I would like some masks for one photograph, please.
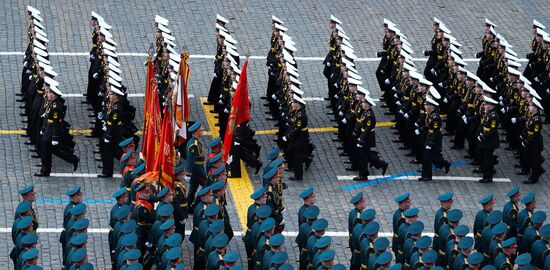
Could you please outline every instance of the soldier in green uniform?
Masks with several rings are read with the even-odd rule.
[[[418,269],[423,270],[425,270],[434,268],[436,265],[436,261],[438,257],[438,255],[436,251],[432,250],[428,250],[421,256],[422,266]]]
[[[516,256],[516,239],[515,237],[511,237],[500,244],[502,251],[495,259],[494,262],[495,267],[500,270],[510,270],[514,269],[514,264],[515,266],[514,260]]]
[[[72,265],[68,263],[74,252],[79,249],[87,247],[87,243],[88,237],[87,233],[80,233],[74,235],[69,240],[67,244],[67,249],[65,252],[66,255],[63,261],[63,265],[65,268],[63,269],[69,269]]]
[[[412,202],[410,198],[410,193],[406,192],[394,198],[394,200],[398,205],[398,209],[394,212],[392,220],[393,235],[392,236],[392,250],[396,255],[397,251],[397,245],[398,231],[399,227],[405,220],[403,212],[411,208]]]
[[[316,195],[313,188],[309,187],[310,188],[307,188],[299,194],[299,196],[303,201],[303,205],[299,207],[298,214],[298,225],[301,226],[305,221],[306,223],[306,219],[304,216],[306,210],[311,206],[317,204]]]
[[[532,258],[531,254],[527,253],[523,253],[519,255],[518,255],[515,260],[515,264],[514,269],[518,269],[531,270],[535,269],[533,265],[530,264],[532,259]]]
[[[38,264],[39,256],[39,251],[36,247],[31,249],[27,250],[21,254],[22,264],[21,264],[19,269],[24,270],[24,269],[28,269]]]
[[[548,267],[548,257],[550,257],[550,224],[546,224],[539,229],[541,239],[536,241],[533,244],[531,248],[531,254],[533,257],[533,264],[537,270],[546,269],[543,267]]]
[[[312,232],[311,226],[318,218],[320,210],[317,206],[313,205],[306,209],[304,214],[305,222],[299,227],[299,231],[295,241],[298,245],[300,254],[300,260],[299,269],[303,270],[307,269],[308,264],[307,257],[308,259],[307,240]]]
[[[226,234],[219,234],[213,237],[213,244],[214,250],[208,254],[206,262],[206,270],[216,270],[221,268],[223,264],[223,257],[226,252],[229,239]]]
[[[215,247],[214,249],[213,241],[216,236],[220,234],[225,234],[224,231],[224,224],[223,220],[218,219],[213,222],[212,223],[208,229],[206,242],[204,246],[205,248],[205,254],[210,254],[210,252],[214,251]]]
[[[261,270],[266,270],[270,269],[270,267],[271,261],[273,256],[279,252],[283,251],[284,247],[284,236],[281,234],[276,234],[272,236],[271,236],[269,240],[269,250],[266,251],[263,256],[260,266],[259,266]]]
[[[249,266],[251,263],[253,250],[255,245],[251,241],[250,243],[251,237],[252,228],[254,224],[258,219],[256,215],[257,210],[262,206],[266,204],[267,198],[265,191],[265,187],[261,187],[251,194],[250,198],[255,201],[248,207],[247,213],[247,217],[246,230],[243,236],[243,241],[245,244],[248,262]]]
[[[329,236],[324,236],[319,239],[315,245],[315,249],[316,251],[315,255],[314,255],[310,264],[308,264],[307,269],[309,270],[313,270],[318,268],[322,263],[320,259],[319,260],[320,254],[321,254],[325,251],[331,249],[332,243],[332,238]]]
[[[69,234],[69,230],[72,226],[74,223],[83,218],[85,218],[86,212],[86,205],[82,203],[80,203],[76,205],[69,211],[70,217],[71,217],[67,223],[67,230],[66,230],[61,233],[60,240],[63,250],[63,258],[66,260],[67,257],[68,243],[72,236],[68,235]]]
[[[393,258],[392,254],[388,251],[385,251],[376,258],[376,261],[374,267],[371,269],[376,270],[385,270],[389,268]]]
[[[476,242],[480,240],[481,235],[483,228],[487,225],[486,222],[487,216],[493,211],[494,205],[494,195],[491,193],[479,201],[483,208],[477,212],[476,216],[475,217],[473,231]]]
[[[413,223],[417,221],[419,212],[419,208],[410,208],[403,213],[405,218],[405,222],[401,224],[398,230],[397,249],[396,258],[396,262],[403,263],[404,259],[404,253],[403,248],[405,242],[410,235],[408,234],[409,228]]]
[[[138,200],[137,200],[133,210],[133,215],[136,221],[138,228],[136,232],[139,237],[139,241],[138,248],[140,249],[141,253],[145,255],[146,248],[150,248],[146,246],[146,244],[150,230],[156,218],[156,214],[152,204],[147,200],[150,200],[152,195],[149,189],[146,184],[142,184],[136,189]]]
[[[471,237],[467,236],[463,238],[458,243],[457,248],[457,252],[458,252],[456,256],[452,261],[450,260],[448,265],[448,269],[453,270],[462,270],[466,268],[467,266],[467,260],[470,254],[472,253],[473,249],[474,239]]]
[[[216,204],[212,203],[204,209],[204,214],[206,218],[200,222],[199,226],[197,239],[194,243],[197,250],[195,254],[194,263],[194,267],[193,269],[197,270],[205,268],[208,254],[206,254],[205,246],[207,239],[209,229],[211,225],[214,221],[218,219],[219,212],[221,207]]]
[[[404,265],[405,269],[417,269],[421,267],[422,263],[421,258],[424,253],[429,250],[431,245],[432,245],[432,239],[428,236],[421,236],[416,242],[416,246],[415,244],[416,251],[411,254],[409,265]]]
[[[499,223],[492,228],[492,231],[493,237],[487,249],[483,251],[484,259],[484,265],[490,264],[494,264],[494,260],[498,254],[502,252],[501,245],[504,240],[505,240],[507,227],[505,223]]]
[[[503,222],[507,224],[510,228],[508,237],[516,236],[518,226],[519,226],[518,222],[519,208],[518,204],[521,198],[521,193],[519,187],[515,186],[506,193],[506,195],[510,200],[506,202],[503,208],[502,215],[503,213]]]
[[[210,186],[213,192],[214,200],[213,202],[220,206],[220,212],[218,218],[223,220],[225,225],[225,232],[228,236],[231,241],[234,235],[233,231],[227,211],[226,206],[227,205],[226,198],[226,192],[225,181],[221,180],[218,180]],[[220,169],[224,167],[223,165]]]
[[[348,229],[350,238],[353,231],[353,229],[358,222],[360,222],[360,216],[362,212],[366,207],[366,201],[363,192],[359,192],[354,196],[350,199],[350,204],[354,204],[354,208],[349,212],[348,217]]]
[[[141,265],[141,264],[138,260],[141,258],[142,254],[138,248],[127,251],[125,254],[124,263],[119,269],[120,270],[128,270],[131,266],[132,265],[137,264]]]
[[[546,213],[543,211],[535,211],[531,217],[531,221],[532,225],[526,228],[523,237],[518,245],[518,252],[521,253],[530,252],[532,244],[536,241],[540,239],[540,234],[539,230],[543,225],[546,219]]]
[[[475,242],[475,249],[479,252],[483,254],[484,251],[488,250],[488,248],[493,237],[492,229],[498,224],[502,222],[502,212],[499,210],[494,210],[488,215],[486,220],[487,226],[484,227],[481,233],[479,240]]]
[[[360,222],[355,225],[352,231],[351,236],[349,239],[349,245],[352,256],[350,262],[350,268],[355,269],[359,269],[361,264],[360,249],[360,244],[362,239],[366,236],[365,231],[367,226],[369,226],[371,222],[375,217],[376,213],[374,209],[367,209],[361,213],[360,218]]]
[[[312,223],[311,227],[312,231],[311,235],[309,236],[306,243],[307,255],[307,259],[308,265],[312,260],[315,253],[315,249],[314,248],[317,241],[323,236],[324,236],[326,230],[328,226],[328,222],[325,218],[321,218]]]
[[[370,255],[367,267],[368,270],[373,270],[377,269],[377,265],[376,264],[379,256],[385,253],[389,253],[391,257],[391,253],[386,251],[389,246],[390,242],[387,238],[378,238],[374,243],[373,247],[374,251],[374,253]],[[388,255],[383,255],[386,256]]]
[[[223,268],[222,266],[221,270],[227,270],[232,269],[234,270],[233,267],[238,266],[238,261],[240,257],[238,253],[234,251],[228,251],[223,257]]]
[[[29,211],[33,221],[33,227],[35,231],[37,229],[39,225],[38,221],[38,217],[35,211],[32,206],[32,204],[36,199],[36,195],[34,191],[34,185],[30,185],[18,191],[24,201],[28,202],[31,206]],[[18,218],[14,218],[14,223],[15,221]],[[15,237],[13,237],[14,239],[13,240],[15,241]]]
[[[282,214],[284,207],[282,204],[282,199],[280,196],[279,192],[277,192],[277,188],[279,184],[280,179],[278,176],[278,169],[279,168],[275,167],[263,175],[264,180],[268,180],[268,186],[266,186],[267,204],[270,205],[273,210],[273,214],[272,216],[275,220],[277,224],[276,232],[281,232],[284,228],[284,219]]]
[[[482,263],[484,259],[484,257],[481,253],[477,252],[474,252],[470,254],[467,259],[468,267],[467,266],[466,270],[477,270],[481,268]],[[482,268],[485,269],[485,268],[486,267]]]
[[[445,263],[449,268],[452,268],[455,259],[460,252],[459,244],[469,233],[470,231],[468,226],[462,224],[457,226],[453,230],[455,238],[450,240],[446,243],[446,249],[445,256],[446,254]],[[472,240],[472,244],[473,246],[473,242]]]
[[[126,252],[136,248],[137,246],[138,237],[135,233],[131,233],[129,234],[124,236],[120,238],[119,243],[120,241],[120,250],[117,250],[116,254],[116,258],[117,258],[115,266],[113,269],[119,269],[123,265],[125,264],[125,260]]]
[[[189,238],[190,242],[194,245],[195,249],[194,253],[196,254],[200,243],[199,226],[201,222],[205,219],[204,211],[213,201],[213,197],[212,192],[210,186],[203,188],[196,193],[199,199],[195,207],[193,217],[193,226],[191,234]]]
[[[448,212],[447,219],[448,217],[448,223],[442,225],[439,231],[439,235],[438,240],[439,242],[437,246],[439,247],[437,264],[440,266],[445,266],[447,257],[446,251],[448,242],[454,239],[455,237],[454,229],[459,225],[461,220],[463,216],[463,212],[458,209],[453,209]]]
[[[157,253],[159,239],[165,234],[167,233],[166,231],[176,224],[169,224],[173,222],[173,209],[172,205],[168,204],[157,205],[156,213],[157,217],[151,228],[148,236],[147,243],[151,246],[150,250],[154,252],[147,258],[153,259],[153,257],[157,257]],[[175,232],[170,231],[166,238],[173,234]],[[167,222],[171,220],[171,222]]]
[[[544,159],[541,155],[543,149],[542,126],[541,112],[543,108],[542,104],[534,97],[528,108],[529,112],[524,131],[521,137],[523,138],[522,145],[525,149],[527,159],[525,163],[529,164],[529,169],[531,173],[528,180],[522,182],[525,184],[530,184],[537,183],[541,175],[545,172],[542,166]]]
[[[420,221],[416,221],[409,226],[408,231],[409,238],[406,239],[403,245],[403,249],[402,264],[405,266],[410,266],[410,259],[416,248],[416,242],[421,238],[423,230],[424,230],[424,223]]]
[[[166,255],[167,263],[165,268],[163,269],[168,270],[184,269],[184,264],[182,256],[182,249],[179,247],[175,247],[166,251]]]
[[[185,222],[188,217],[188,199],[187,188],[183,182],[185,179],[185,164],[181,164],[175,167],[174,172],[175,177],[174,180],[174,197],[173,202],[174,214],[174,218],[176,222],[176,232],[184,236],[185,234]]]
[[[159,252],[159,257],[160,265],[164,267],[168,265],[169,260],[167,258],[167,251],[174,248],[182,246],[181,245],[183,240],[183,236],[178,233],[174,233],[174,234],[166,239],[165,243],[162,247],[162,248]]]
[[[203,187],[206,185],[206,173],[204,165],[205,157],[204,150],[201,143],[200,139],[203,135],[202,122],[198,121],[188,128],[188,132],[189,132],[193,135],[187,142],[186,148],[187,152],[186,157],[186,164],[185,168],[187,172],[190,176],[190,187],[189,191],[188,196],[190,202],[194,202],[195,198],[195,193],[197,192],[199,185]],[[191,209],[195,209],[193,205]]]
[[[533,192],[531,192],[527,194],[522,198],[521,203],[525,205],[525,208],[519,212],[518,218],[517,237],[519,241],[523,238],[525,229],[532,224],[531,221],[531,217],[535,210],[537,205],[536,194]]]
[[[288,262],[288,254],[283,250],[282,250],[272,255],[269,265],[264,269],[277,269],[282,265]]]
[[[453,196],[455,195],[451,192],[447,192],[438,196],[437,199],[440,204],[440,209],[436,213],[434,220],[434,228],[433,247],[436,252],[439,252],[439,243],[438,239],[439,237],[439,230],[442,225],[448,223],[447,215],[448,211],[452,209],[453,205]]]
[[[258,235],[259,239],[256,243],[256,247],[253,262],[254,260],[254,269],[259,270],[261,265],[262,260],[265,253],[269,248],[269,239],[274,235],[275,227],[276,223],[274,219],[270,217],[264,220],[260,226],[261,235]]]
[[[498,131],[499,121],[499,116],[495,109],[498,102],[488,96],[484,96],[484,113],[480,124],[477,138],[479,142],[478,145],[478,149],[480,149],[481,168],[483,173],[483,178],[478,181],[482,183],[490,183],[493,179],[493,172],[495,163],[493,154],[495,149],[499,148],[500,143]]]
[[[335,251],[329,249],[325,251],[319,255],[319,260],[321,261],[321,265],[317,268],[315,269],[320,270],[325,270],[332,269],[332,268],[334,265]]]

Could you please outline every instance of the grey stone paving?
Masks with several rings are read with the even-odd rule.
[[[291,36],[296,40],[299,57],[322,57],[326,54],[327,20],[331,13],[340,18],[359,57],[374,57],[380,46],[382,17],[394,21],[412,43],[416,58],[420,58],[431,37],[430,27],[433,15],[443,20],[463,46],[462,51],[466,58],[473,57],[480,48],[481,26],[484,18],[488,17],[499,26],[497,30],[513,45],[520,57],[529,52],[531,19],[535,18],[549,26],[550,7],[543,1],[506,0],[502,1],[390,1],[306,1],[169,1],[78,1],[55,0],[31,2],[42,12],[50,42],[48,46],[50,52],[85,52],[89,51],[90,33],[87,20],[92,9],[103,15],[112,26],[119,52],[145,52],[153,38],[153,18],[157,14],[167,18],[180,46],[185,45],[191,54],[213,54],[215,47],[213,32],[215,14],[219,13],[230,19],[228,28],[239,42],[240,53],[249,48],[252,55],[265,55],[269,45],[270,17],[272,13],[285,21]],[[321,215],[330,221],[329,231],[347,231],[348,198],[360,190],[366,192],[369,207],[376,209],[383,232],[389,232],[391,225],[391,215],[394,209],[393,196],[405,191],[413,192],[414,206],[421,208],[420,219],[430,225],[437,207],[435,195],[452,190],[456,195],[456,206],[465,212],[465,222],[471,225],[478,206],[476,201],[490,191],[496,194],[498,209],[504,204],[504,192],[513,185],[520,185],[524,177],[516,177],[513,165],[515,161],[511,153],[500,149],[496,152],[500,160],[496,177],[509,177],[513,183],[497,183],[489,185],[460,181],[434,181],[428,184],[402,180],[392,181],[351,191],[343,191],[342,187],[355,184],[351,181],[338,181],[335,176],[346,175],[345,165],[335,149],[331,132],[310,134],[316,146],[316,158],[302,183],[291,182],[285,194],[287,231],[297,231],[296,211],[300,204],[297,194],[308,185],[317,190]],[[17,189],[34,182],[39,199],[63,199],[65,190],[76,184],[82,185],[87,199],[106,200],[118,184],[116,180],[91,178],[38,178],[31,176],[38,170],[24,139],[17,135],[0,135],[0,144],[5,154],[0,157],[0,228],[12,227],[14,209],[19,200]],[[22,56],[0,55],[0,130],[16,130],[22,127],[14,93],[19,91]],[[2,4],[0,27],[7,30],[0,38],[0,52],[22,52],[26,45],[25,1],[4,0]],[[60,88],[64,93],[81,93],[85,92],[88,64],[86,56],[51,56],[52,65],[59,74]],[[250,94],[253,100],[253,127],[259,130],[273,128],[273,122],[266,121],[260,96],[264,93],[267,82],[265,60],[251,60],[249,67]],[[394,137],[388,127],[377,128],[378,149],[390,164],[389,174],[417,170],[392,141]],[[300,75],[307,96],[322,97],[326,95],[326,85],[320,61],[299,61]],[[120,56],[124,78],[130,93],[143,93],[145,76],[142,57]],[[212,63],[207,59],[191,59],[192,76],[190,92],[197,97],[206,95],[211,81]],[[58,233],[41,233],[40,238],[41,261],[47,270],[60,266]],[[109,268],[107,234],[92,234],[88,249],[90,260],[98,269]],[[99,173],[92,152],[96,141],[76,135],[77,151],[82,163],[77,173]],[[46,203],[36,204],[42,228],[60,228],[63,203]],[[76,130],[89,128],[88,111],[80,104],[81,98],[68,97],[68,120]],[[522,186],[522,192],[534,191],[538,193],[539,209],[548,210],[550,203],[549,166],[547,161],[543,166],[548,172],[537,186]],[[325,102],[313,101],[307,104],[311,127],[329,127],[333,124],[325,113]],[[110,204],[88,203],[91,228],[106,228]],[[359,62],[358,68],[368,89],[378,98],[379,92],[374,76],[377,62]],[[0,240],[9,244],[0,246],[0,268],[14,268],[7,256],[12,245],[9,234],[0,232]],[[334,237],[334,248],[337,252],[338,261],[346,264],[350,257],[346,237]],[[444,147],[444,156],[453,161],[460,161],[465,152],[450,150],[447,138]],[[258,141],[263,146],[262,155],[274,145],[271,135],[257,135]],[[473,176],[469,164],[452,168],[452,176]],[[191,99],[193,119],[205,119],[199,100]],[[299,253],[292,237],[287,237],[286,246],[292,263]],[[238,238],[232,241],[231,249],[241,252],[243,265],[246,261],[243,243]],[[72,168],[55,158],[53,172],[70,172]],[[234,207],[230,202],[230,213],[235,231],[241,229]],[[138,119],[142,118],[143,98],[132,98],[132,103],[138,107]],[[186,242],[186,265],[191,266],[192,247]],[[390,120],[377,108],[378,122]],[[251,176],[254,186],[258,187],[259,177]],[[546,146],[543,156],[548,159],[550,152]],[[475,71],[476,63],[469,62],[469,68]],[[549,133],[544,130],[545,140]]]

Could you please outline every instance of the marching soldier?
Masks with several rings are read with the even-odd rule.
[[[97,177],[102,178],[110,178],[113,174],[114,155],[119,151],[118,144],[122,141],[124,129],[124,121],[125,117],[122,105],[122,100],[124,93],[112,85],[110,91],[108,92],[109,104],[106,113],[106,128],[103,140],[103,152],[102,156],[103,164],[102,173]]]
[[[543,139],[541,134],[542,130],[542,121],[540,111],[544,109],[539,101],[534,97],[528,108],[529,114],[524,131],[522,135],[523,140],[521,144],[524,148],[525,155],[523,156],[526,158],[525,163],[530,165],[528,171],[532,172],[531,173],[528,179],[522,183],[526,184],[532,184],[537,183],[541,175],[545,172],[542,166],[544,159],[541,155],[543,148]]]
[[[481,155],[480,155],[482,163],[481,165],[483,174],[483,178],[478,181],[482,183],[489,183],[493,181],[494,167],[495,163],[493,153],[499,146],[499,138],[498,129],[499,117],[495,110],[495,106],[499,103],[490,97],[484,96],[484,114],[481,121],[479,133],[477,138],[480,143],[478,145],[478,149],[480,149]]]

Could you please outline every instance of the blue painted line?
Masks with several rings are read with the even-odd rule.
[[[369,186],[374,185],[385,182],[394,180],[401,177],[417,175],[419,173],[416,171],[409,171],[401,173],[392,175],[385,177],[374,179],[371,181],[361,183],[343,187],[342,190],[347,191],[355,189]],[[462,160],[455,162],[451,163],[451,167],[459,166],[462,165],[466,164],[466,160]]]
[[[61,199],[43,198],[37,198],[36,201],[38,203],[67,203],[71,201],[68,199]],[[96,199],[87,199],[82,202],[87,203],[97,203],[112,204],[116,203],[116,200],[112,200]]]

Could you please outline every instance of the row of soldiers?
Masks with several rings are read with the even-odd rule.
[[[444,269],[544,269],[550,267],[550,224],[544,225],[547,214],[543,211],[535,211],[537,203],[535,193],[529,193],[522,197],[518,187],[514,187],[505,195],[511,199],[504,206],[503,211],[494,210],[494,195],[490,194],[480,200],[482,209],[476,214],[472,233],[467,225],[460,223],[464,213],[458,209],[453,209],[453,193],[444,193],[437,197],[440,207],[435,216],[433,237],[423,234],[425,227],[424,222],[418,221],[419,209],[412,207],[411,193],[406,192],[394,198],[399,208],[394,212],[392,223],[393,231],[391,248],[395,257],[395,262],[400,265],[398,269],[431,269],[437,267]],[[366,209],[365,195],[361,191],[349,201],[355,207],[350,211],[348,220],[350,240],[349,244],[352,254],[350,269],[386,269],[386,267],[373,265],[373,255],[377,264],[382,255],[376,243],[384,238],[378,238],[379,223],[375,221],[376,212],[372,209]],[[520,200],[526,207],[520,211],[518,204]],[[390,252],[387,256],[389,264],[393,257]]]
[[[204,105],[213,105],[213,109],[209,113],[214,113],[219,122],[214,125],[219,126],[219,137],[224,138],[227,128],[232,108],[233,98],[238,85],[241,73],[240,64],[240,58],[237,46],[237,41],[229,32],[227,28],[229,21],[221,15],[217,14],[215,23],[216,45],[216,52],[214,60],[214,72],[207,100],[204,103]],[[229,177],[233,178],[237,178],[241,177],[241,168],[240,161],[242,160],[246,165],[255,169],[255,174],[258,174],[263,164],[259,159],[259,155],[261,148],[254,137],[255,131],[251,129],[248,121],[235,127],[231,151],[231,160],[228,165]]]
[[[103,178],[112,178],[114,167],[114,159],[120,157],[123,153],[118,145],[122,141],[127,138],[135,137],[136,141],[140,138],[134,135],[139,130],[133,122],[136,113],[136,109],[127,98],[127,89],[123,82],[121,65],[116,50],[117,43],[113,40],[113,36],[110,31],[112,28],[102,16],[92,11],[90,22],[92,29],[92,47],[89,58],[90,64],[88,75],[88,82],[85,103],[89,104],[91,113],[88,115],[92,118],[93,130],[87,137],[99,139],[99,150],[94,150],[94,154],[101,154],[95,159],[103,163],[98,167],[102,168],[102,173],[97,176]]]
[[[29,41],[25,53],[21,82],[21,93],[16,94],[22,98],[16,100],[25,104],[19,107],[25,110],[20,115],[28,118],[22,121],[26,124],[24,137],[28,137],[30,141],[26,145],[35,146],[30,150],[37,153],[31,157],[41,159],[41,168],[39,173],[33,174],[37,176],[49,176],[51,172],[52,160],[52,154],[73,165],[73,170],[78,169],[79,159],[74,153],[74,145],[73,137],[69,132],[70,124],[65,119],[67,107],[58,83],[54,78],[59,75],[54,70],[50,61],[47,46],[48,40],[42,17],[40,16],[41,12],[33,7],[27,6],[26,16],[29,22],[28,33]]]
[[[330,31],[329,46],[329,51],[323,63],[325,67],[323,73],[328,83],[328,98],[330,105],[326,107],[332,110],[328,113],[334,115],[338,128],[336,141],[340,141],[344,144],[337,149],[344,151],[339,156],[349,156],[351,166],[345,169],[351,171],[359,171],[359,175],[352,180],[359,181],[367,181],[369,174],[369,165],[382,170],[382,174],[386,173],[389,164],[380,158],[378,153],[372,149],[376,147],[375,131],[376,118],[372,108],[376,105],[369,92],[362,85],[362,79],[354,62],[357,58],[348,37],[342,27],[339,19],[332,15],[328,25]]]
[[[295,174],[288,179],[300,181],[303,180],[303,171],[309,168],[313,160],[313,151],[315,147],[310,138],[308,128],[308,120],[306,110],[306,102],[304,99],[304,91],[300,89],[302,83],[298,80],[299,76],[298,65],[294,55],[297,50],[295,41],[287,34],[288,28],[284,26],[284,21],[272,15],[271,26],[272,30],[271,39],[271,46],[267,56],[266,64],[268,68],[268,81],[266,95],[261,98],[268,101],[263,105],[269,108],[269,112],[265,113],[271,115],[266,119],[278,122],[274,125],[278,127],[277,138],[274,140],[279,148],[283,150],[285,158],[290,170]]]

